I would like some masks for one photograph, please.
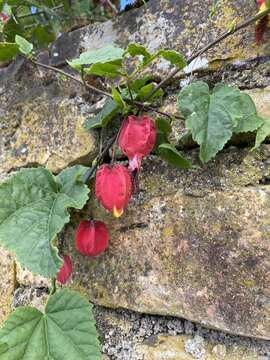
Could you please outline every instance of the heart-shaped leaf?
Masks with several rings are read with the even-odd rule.
[[[192,84],[184,88],[179,95],[179,108],[186,120],[186,126],[191,132],[193,138],[200,146],[200,158],[203,162],[207,162],[217,154],[224,146],[231,137],[233,133],[252,131],[262,125],[262,119],[257,116],[256,109],[251,98],[246,94],[241,92],[238,88],[222,84],[217,84],[211,93],[206,83],[200,81]]]
[[[88,199],[89,188],[81,182],[81,178],[88,168],[80,166],[76,166],[66,169],[55,178],[48,170],[43,168],[27,169],[21,170],[4,183],[0,184],[0,242],[9,250],[15,254],[21,265],[36,273],[49,277],[54,277],[61,266],[62,262],[57,253],[57,248],[54,246],[53,241],[57,234],[68,221],[70,217],[67,209],[72,207],[78,209],[82,208]]]
[[[48,360],[59,359],[72,360],[76,359],[85,360],[100,360],[101,356],[94,318],[92,312],[92,307],[86,298],[82,297],[79,293],[65,289],[57,292],[49,298],[44,313],[32,307],[21,307],[13,311],[0,330],[0,356],[1,360],[28,360],[33,359]]]

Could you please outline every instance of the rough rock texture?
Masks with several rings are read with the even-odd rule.
[[[1,131],[0,146],[0,167],[2,172],[7,172],[25,166],[42,165],[57,173],[68,165],[76,162],[89,164],[97,152],[97,146],[95,134],[84,131],[82,124],[86,116],[91,110],[91,106],[84,101],[77,93],[76,87],[68,81],[59,78],[49,72],[38,70],[32,65],[27,64],[20,59],[8,68],[1,71],[0,76],[0,83],[1,105],[0,110],[1,120],[0,127]]]
[[[270,259],[269,251],[270,219],[269,201],[270,163],[270,145],[263,145],[259,151],[252,153],[247,148],[229,146],[211,163],[197,170],[183,171],[173,169],[151,156],[143,165],[141,177],[141,194],[134,199],[122,218],[117,221],[95,204],[95,215],[107,222],[111,235],[110,248],[105,254],[91,261],[74,252],[73,244],[74,228],[84,213],[73,215],[73,225],[66,230],[65,247],[73,252],[75,267],[72,280],[68,284],[87,293],[90,299],[98,304],[114,308],[123,307],[141,312],[161,314],[166,316],[142,315],[126,311],[108,310],[98,307],[96,314],[107,360],[152,360],[170,359],[168,351],[174,351],[175,360],[195,358],[201,354],[207,355],[209,359],[270,359],[270,351],[264,342],[257,341],[254,347],[239,338],[208,330],[191,322],[168,316],[174,315],[231,333],[270,339],[270,294],[269,287]],[[72,163],[90,163],[97,151],[96,134],[84,132],[81,125],[84,118],[101,107],[105,99],[84,91],[70,81],[18,59],[7,68],[0,71],[0,132],[0,178],[6,177],[6,173],[23,166],[45,165],[55,172]],[[222,32],[232,20],[241,21],[257,11],[254,1],[221,1],[214,18],[208,19],[212,1],[151,0],[147,5],[102,24],[88,26],[64,35],[52,46],[51,59],[44,53],[39,58],[54,65],[64,65],[66,59],[78,56],[81,51],[101,47],[112,42],[124,47],[130,40],[142,43],[154,51],[160,48],[176,49],[189,56],[199,38],[201,47]],[[206,80],[211,87],[220,80],[248,91],[255,102],[260,115],[270,117],[269,102],[270,84],[269,40],[258,46],[254,44],[254,26],[250,26],[208,52],[168,86],[164,109],[170,113],[177,111],[175,103],[179,88],[196,79]],[[13,306],[24,305],[31,301],[43,307],[42,289],[32,289],[31,285],[38,287],[48,286],[44,279],[32,277],[25,270],[19,270],[19,282],[24,286],[15,291]],[[12,261],[8,254],[1,250],[0,259],[1,266],[0,321],[5,316],[12,301]],[[154,74],[162,76],[170,70],[168,63],[159,60],[152,68]],[[174,140],[176,144],[185,125],[178,121],[174,127]],[[185,152],[197,165],[197,149]],[[189,339],[181,334],[192,335]]]
[[[156,1],[148,1],[147,6],[132,10],[120,17],[102,24],[91,25],[73,32],[64,35],[56,41],[52,49],[53,56],[51,62],[59,66],[65,64],[66,59],[77,57],[81,51],[99,48],[106,44],[114,43],[124,47],[130,42],[136,42],[145,45],[153,53],[161,48],[178,50],[188,56],[194,51],[194,44],[199,43],[201,47],[214,39],[228,26],[234,21],[238,23],[252,15],[257,11],[255,2],[243,0],[236,1],[228,0],[221,1],[216,10],[216,14],[212,17],[208,16],[213,8],[213,1],[209,0],[203,1],[168,0]],[[200,67],[205,68],[209,66],[215,70],[227,61],[239,63],[244,60],[249,60],[266,55],[269,51],[269,42],[264,43],[263,46],[256,46],[254,40],[254,26],[248,28],[227,39],[198,60],[186,70],[190,71]],[[166,61],[158,61],[154,67],[156,74],[161,75],[168,72],[170,67]],[[64,46],[68,43],[73,46]]]
[[[13,283],[13,260],[10,254],[5,250],[1,247],[0,248],[0,263],[1,267],[0,276],[0,284],[1,282],[0,291],[0,324],[1,324],[10,311],[10,307],[12,302],[12,296],[14,284]]]
[[[190,360],[194,359],[215,360],[269,360],[270,356],[270,343],[266,341],[244,338],[227,335],[221,332],[207,329],[188,321],[177,318],[141,314],[124,310],[111,310],[97,306],[95,309],[95,314],[98,330],[101,336],[103,352],[107,354],[111,360]]]
[[[101,305],[112,307],[123,307],[142,312],[180,316],[202,324],[229,332],[243,335],[270,339],[270,296],[268,279],[270,272],[270,261],[269,257],[270,211],[269,205],[270,193],[267,183],[270,176],[270,145],[265,145],[256,153],[231,147],[225,151],[206,167],[198,170],[174,170],[152,156],[144,163],[141,175],[141,193],[132,203],[122,218],[117,221],[100,208],[96,208],[94,217],[103,219],[110,230],[110,248],[104,255],[90,261],[74,252],[73,256],[76,262],[75,272],[73,278],[75,283],[87,290],[91,300]]]

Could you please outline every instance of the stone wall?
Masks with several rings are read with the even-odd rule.
[[[103,342],[103,350],[109,359],[151,360],[214,359],[265,360],[270,358],[270,345],[262,340],[245,340],[238,335],[270,341],[270,290],[269,286],[270,264],[270,210],[269,206],[270,144],[265,144],[256,152],[250,151],[254,138],[252,134],[244,138],[235,138],[211,163],[192,170],[175,170],[154,156],[148,157],[142,167],[140,194],[134,197],[124,216],[117,221],[94,203],[94,216],[107,222],[111,235],[109,250],[95,260],[86,259],[75,252],[73,242],[74,230],[79,220],[88,210],[73,214],[72,221],[65,231],[65,246],[72,254],[75,264],[74,273],[68,285],[81,291],[94,303],[98,326]],[[82,89],[69,80],[40,68],[36,68],[22,59],[18,59],[0,72],[1,115],[0,162],[0,177],[4,178],[21,167],[43,165],[56,173],[67,166],[77,163],[90,164],[98,150],[98,133],[85,132],[81,125],[84,119],[102,107],[105,99]],[[38,58],[55,66],[65,66],[65,59],[77,56],[80,51],[112,43],[124,46],[131,41],[141,42],[154,51],[161,47],[174,48],[189,55],[200,38],[200,47],[221,33],[233,19],[240,21],[255,13],[256,7],[253,1],[223,1],[213,19],[208,18],[213,1],[153,0],[146,4],[103,24],[93,25],[65,34],[53,44],[50,54],[42,52]],[[211,85],[219,81],[237,85],[253,97],[260,115],[270,117],[270,85],[269,41],[258,47],[254,42],[254,25],[227,39],[227,40],[203,56],[176,79],[169,84],[163,110],[177,114],[175,99],[181,86],[195,79],[203,79]],[[1,265],[0,320],[4,319],[12,307],[32,303],[42,307],[47,296],[48,281],[17,267],[19,286],[14,293],[13,262],[12,256],[1,249],[0,258]],[[159,77],[169,72],[171,66],[161,61],[153,64],[152,73]],[[183,152],[198,165],[198,151],[193,144],[183,144]],[[185,126],[178,120],[173,127],[173,141],[177,144]]]

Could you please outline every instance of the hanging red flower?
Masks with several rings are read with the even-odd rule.
[[[70,256],[66,255],[64,255],[63,258],[64,263],[57,274],[57,281],[58,281],[62,284],[66,283],[69,278],[70,278],[73,268],[72,260],[71,260]]]
[[[75,235],[75,244],[76,248],[82,255],[89,256],[93,257],[98,255],[105,251],[108,246],[109,239],[109,235],[104,222],[91,220],[89,221],[84,220],[80,222]]]
[[[120,217],[121,216],[129,201],[132,193],[132,183],[131,176],[129,170],[125,167],[119,164],[112,165],[112,166],[106,164],[101,166],[98,170],[96,175],[95,190],[96,196],[100,203],[116,217]]]
[[[132,171],[140,169],[141,162],[143,158],[151,152],[155,145],[156,139],[156,127],[154,121],[150,117],[146,116],[142,116],[138,117],[131,114],[124,122],[119,135],[118,142],[119,146],[124,154],[129,158],[129,166]]]

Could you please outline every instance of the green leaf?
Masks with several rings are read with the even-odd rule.
[[[153,80],[153,76],[152,75],[148,75],[148,76],[143,77],[135,80],[130,83],[130,87],[134,92],[138,93],[141,88],[146,85],[146,83]]]
[[[88,130],[95,128],[100,128],[98,127],[106,126],[111,119],[117,114],[119,108],[118,107],[114,100],[110,99],[107,99],[102,109],[97,115],[87,119],[86,120],[84,124],[84,127]]]
[[[152,56],[143,45],[138,44],[134,43],[130,44],[129,44],[126,51],[133,57],[140,55],[143,56],[144,60],[145,61],[149,60],[151,57]]]
[[[122,75],[122,68],[121,64],[116,64],[112,62],[108,63],[97,63],[90,66],[92,67],[89,68],[84,70],[85,74],[93,74],[98,76],[102,76],[112,78],[114,78]]]
[[[67,209],[72,207],[78,209],[82,208],[88,199],[89,188],[79,180],[87,168],[79,166],[77,166],[66,169],[55,178],[47,169],[42,168],[28,169],[22,169],[4,183],[0,184],[0,242],[9,250],[14,253],[22,266],[27,268],[33,272],[49,277],[54,277],[61,266],[62,262],[58,255],[57,250],[53,243],[57,234],[70,219]]]
[[[158,117],[155,121],[156,126],[158,130],[159,131],[167,135],[168,137],[168,135],[172,130],[171,124],[171,120],[166,118],[167,119]]]
[[[161,88],[159,89],[149,98],[148,97],[151,92],[154,88],[156,84],[152,82],[142,87],[138,92],[138,98],[143,101],[144,100],[148,99],[147,100],[151,99],[152,100],[156,98],[162,98],[164,94],[163,90]]]
[[[176,51],[172,50],[161,50],[158,52],[158,56],[160,56],[164,58],[164,59],[168,61],[173,65],[179,68],[179,69],[183,69],[187,64],[185,58],[181,54]]]
[[[25,360],[36,359],[45,360],[59,359],[72,360],[76,359],[83,360],[101,360],[101,355],[97,332],[95,326],[95,321],[92,312],[92,306],[85,297],[74,291],[65,289],[58,291],[50,297],[46,306],[44,313],[32,307],[20,307],[13,312],[8,318],[0,330],[0,356],[1,360]]]
[[[67,61],[68,64],[73,68],[77,70],[81,68],[83,65],[87,65],[99,63],[104,63],[111,62],[117,60],[122,60],[123,54],[124,54],[124,50],[120,48],[116,47],[112,45],[108,45],[97,50],[93,50],[82,53],[78,59],[75,59],[71,61]]]
[[[17,56],[19,52],[19,48],[17,44],[14,43],[0,42],[0,61],[8,61],[13,59]]]
[[[216,97],[220,103],[224,103],[224,105],[229,111],[234,123],[233,133],[239,133],[253,131],[260,127],[263,123],[263,119],[258,116],[257,113],[256,107],[252,99],[248,94],[241,92],[238,88],[229,86],[222,84],[217,84],[214,89],[213,93],[215,93]]]
[[[200,145],[200,158],[202,162],[207,162],[217,154],[224,146],[231,137],[234,132],[252,131],[261,123],[256,114],[256,110],[250,97],[243,93],[237,88],[222,84],[217,84],[211,93],[207,84],[200,81],[192,84],[186,87],[180,92],[178,101],[180,110],[186,120],[186,127],[191,131],[193,139]]]
[[[158,154],[159,154],[159,146],[164,143],[168,143],[169,141],[168,136],[172,129],[171,128],[171,120],[166,118],[167,119],[161,118],[157,118],[155,121],[156,129],[157,127],[157,136],[156,143],[154,149],[155,153]]]
[[[48,26],[39,26],[34,29],[32,33],[33,41],[36,46],[41,47],[48,47],[49,44],[55,40],[55,34],[50,27],[50,26],[46,25]]]
[[[270,136],[270,118],[266,118],[268,119],[263,119],[264,123],[263,124],[258,130],[256,136],[255,144],[253,148],[251,149],[253,150],[257,149],[268,136]]]
[[[162,159],[166,160],[169,164],[175,167],[182,168],[191,168],[192,166],[190,162],[182,156],[180,152],[172,145],[168,143],[165,143],[158,146],[158,153]]]
[[[125,102],[123,100],[121,95],[116,88],[112,88],[112,94],[114,102],[116,103],[119,108],[123,111],[125,110],[126,106]]]
[[[19,51],[24,54],[27,55],[28,55],[32,52],[33,48],[33,44],[32,44],[25,39],[19,35],[16,35],[15,37],[15,41],[16,43],[19,47]]]

